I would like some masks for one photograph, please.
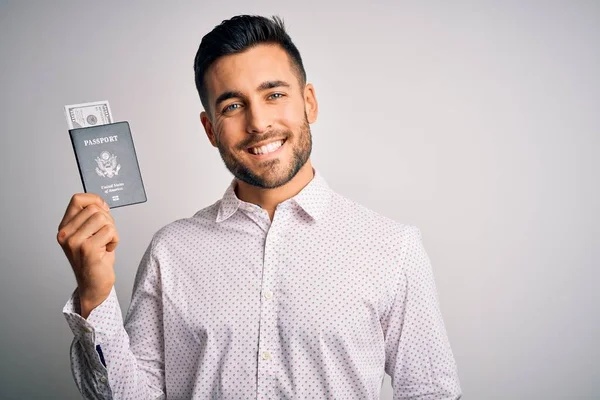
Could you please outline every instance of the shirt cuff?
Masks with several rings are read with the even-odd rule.
[[[114,285],[109,295],[102,303],[92,310],[87,319],[83,318],[80,314],[80,301],[78,289],[74,290],[70,298],[63,308],[63,314],[76,339],[84,344],[93,345],[101,345],[107,343],[123,329],[123,320],[120,307]]]

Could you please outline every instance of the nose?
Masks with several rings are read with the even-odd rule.
[[[271,117],[267,106],[258,104],[253,104],[246,107],[247,113],[247,132],[251,134],[263,133],[271,129],[272,126]]]

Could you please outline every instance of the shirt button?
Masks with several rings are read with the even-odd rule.
[[[270,291],[267,291],[264,293],[264,297],[267,299],[271,299],[273,295],[274,294]]]
[[[92,330],[91,328],[86,326],[84,329],[85,331],[89,333],[93,331]]]
[[[107,378],[104,376],[102,376],[101,375],[100,380],[102,383],[106,383],[107,382]]]
[[[269,360],[271,356],[269,352],[263,352],[263,359],[265,360]]]

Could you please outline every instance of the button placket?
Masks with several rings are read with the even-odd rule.
[[[259,371],[259,385],[258,389],[260,393],[267,393],[271,391],[275,376],[274,352],[276,351],[276,331],[275,329],[276,313],[273,300],[275,288],[276,250],[279,244],[275,226],[271,225],[267,231],[267,235],[264,245],[263,274],[261,306],[260,342],[259,345],[260,350]]]

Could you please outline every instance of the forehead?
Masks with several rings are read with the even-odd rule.
[[[266,81],[281,80],[285,81],[293,87],[299,85],[289,56],[279,45],[261,44],[236,54],[221,57],[207,70],[205,78],[211,101],[224,91],[233,90],[244,92],[254,91],[259,84]]]

